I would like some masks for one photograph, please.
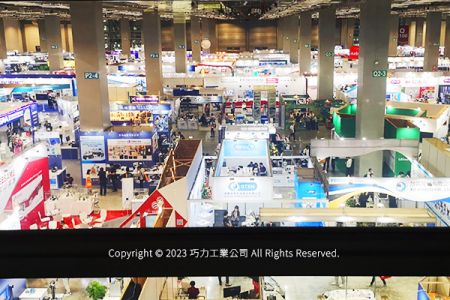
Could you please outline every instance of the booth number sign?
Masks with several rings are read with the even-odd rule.
[[[334,54],[333,53],[332,51],[329,51],[325,52],[325,54],[326,57],[330,57]]]
[[[185,45],[178,45],[178,49],[185,49]]]
[[[372,73],[372,77],[387,77],[387,70],[373,70]]]
[[[84,74],[84,78],[87,79],[99,79],[99,73],[97,72],[85,72]]]
[[[159,54],[157,53],[151,53],[150,56],[150,58],[156,59],[159,58]]]
[[[310,48],[310,44],[305,44],[304,47],[306,48]]]

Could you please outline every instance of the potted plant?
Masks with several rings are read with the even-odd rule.
[[[97,281],[93,281],[91,282],[90,282],[86,289],[88,296],[94,300],[99,300],[104,298],[106,294],[107,289],[108,288]]]

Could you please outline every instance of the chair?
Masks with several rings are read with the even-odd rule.
[[[48,224],[48,229],[52,229],[53,230],[57,229],[57,224],[59,224],[55,221],[50,221]]]
[[[38,215],[41,223],[45,223],[50,221],[51,219],[52,218],[45,216],[43,219],[40,212],[38,212]]]
[[[80,228],[80,225],[76,225],[74,219],[75,218],[71,218],[71,221],[73,228],[78,229]]]
[[[105,222],[105,221],[107,217],[107,210],[105,209],[101,209],[100,212],[100,217],[93,222],[97,223],[101,223]]]
[[[79,216],[82,223],[84,224],[88,224],[92,221],[92,217],[88,216],[85,212],[81,212]]]

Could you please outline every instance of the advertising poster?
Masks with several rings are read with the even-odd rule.
[[[400,27],[399,25],[398,36],[398,45],[402,46],[407,45],[408,45],[409,41],[409,25],[401,25]]]
[[[108,161],[133,161],[152,160],[152,132],[129,132],[125,133],[111,132],[107,134]]]
[[[20,224],[22,229],[29,229],[30,225],[41,222],[38,213],[45,216],[44,209],[44,202],[46,195],[50,190],[47,153],[44,145],[40,144],[17,157],[9,164],[0,169],[0,193],[2,196],[0,200],[0,213],[4,211],[12,211],[15,209],[19,209]]]
[[[104,162],[106,158],[105,155],[105,139],[102,132],[101,135],[86,135],[87,133],[81,133],[80,139],[81,159],[82,161],[91,162]]]
[[[111,106],[110,115],[111,123],[114,125],[124,125],[122,124],[139,126],[142,125],[149,125],[153,124],[158,132],[164,131],[168,131],[169,128],[168,123],[169,119],[169,115],[171,111],[171,104],[136,104],[114,104]]]

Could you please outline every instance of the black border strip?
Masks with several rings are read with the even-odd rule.
[[[371,228],[367,227],[347,228],[269,228],[211,228],[115,229],[20,231],[0,231],[0,278],[75,277],[151,276],[209,276],[228,275],[233,276],[256,275],[291,276],[334,275],[367,276],[376,274],[402,276],[448,276],[450,272],[450,228]],[[277,260],[270,257],[256,258],[154,258],[155,249],[162,249],[164,253],[168,248],[185,249],[188,253],[193,249],[246,249],[250,250],[259,249],[286,249],[294,252],[298,249],[307,250],[336,250],[340,258],[281,258]],[[153,258],[124,260],[109,258],[108,253],[110,248],[118,250],[148,249],[153,251]]]

